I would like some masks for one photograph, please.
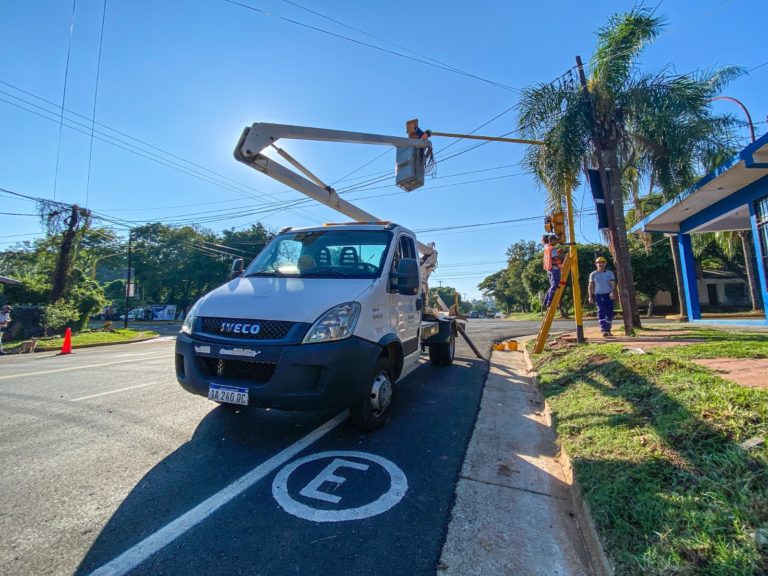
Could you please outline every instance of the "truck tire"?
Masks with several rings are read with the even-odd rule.
[[[389,414],[394,390],[394,385],[390,363],[386,357],[381,356],[375,366],[368,391],[364,397],[350,407],[350,420],[353,426],[363,431],[368,432],[376,430],[384,424]]]
[[[436,343],[429,345],[429,354],[430,360],[433,365],[443,365],[447,366],[453,363],[455,352],[455,335],[452,330],[450,337],[449,342],[445,343]]]

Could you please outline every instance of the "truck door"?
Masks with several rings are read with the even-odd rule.
[[[421,322],[421,311],[416,304],[421,295],[405,295],[397,293],[390,293],[391,326],[396,332],[403,345],[405,358],[405,369],[414,362],[418,362],[419,352],[419,330]],[[401,233],[397,241],[397,246],[393,257],[392,270],[396,270],[401,258],[418,258],[414,238]]]

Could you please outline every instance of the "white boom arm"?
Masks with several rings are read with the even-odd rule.
[[[399,148],[427,148],[431,144],[426,140],[317,128],[267,123],[255,123],[251,127],[245,128],[234,152],[235,159],[329,207],[359,222],[378,221],[379,219],[339,197],[337,193],[284,151],[276,147],[275,143],[281,138],[381,145],[389,145]],[[422,256],[421,267],[424,284],[437,264],[437,253],[433,245],[417,242],[418,249]],[[305,177],[263,155],[262,150],[271,144],[281,156],[308,177]]]

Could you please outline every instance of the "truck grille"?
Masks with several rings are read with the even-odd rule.
[[[237,319],[206,317],[200,317],[202,332],[233,338],[255,340],[275,340],[285,338],[289,331],[294,326],[294,322],[282,321]],[[240,325],[240,331],[236,332],[232,331],[235,325]]]
[[[250,362],[235,360],[226,360],[208,357],[197,357],[202,364],[203,369],[207,372],[209,376],[216,376],[253,382],[268,382],[271,378],[274,372],[276,365],[275,363],[261,362]]]

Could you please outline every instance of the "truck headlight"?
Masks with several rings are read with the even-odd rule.
[[[197,311],[202,300],[201,298],[192,306],[187,315],[181,326],[180,331],[183,333],[190,335],[192,334],[195,319],[197,315]]]
[[[304,338],[302,343],[316,343],[327,342],[344,339],[350,337],[353,332],[361,310],[360,304],[356,302],[348,302],[335,307],[323,314],[312,326]]]

